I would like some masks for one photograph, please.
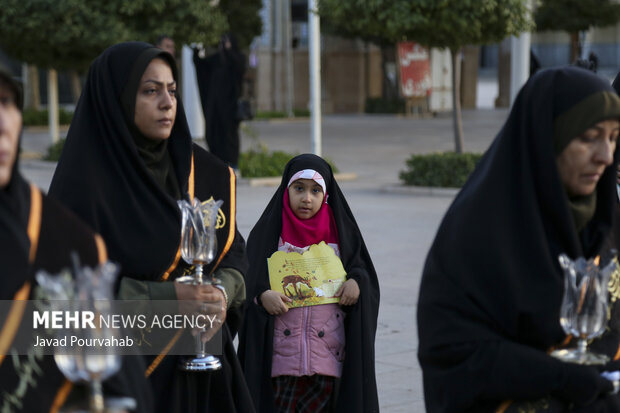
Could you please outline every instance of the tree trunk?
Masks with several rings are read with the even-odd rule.
[[[469,109],[476,109],[477,99],[478,68],[480,57],[480,46],[476,45],[468,45],[463,48],[463,59],[461,67],[461,75],[460,88],[462,108]]]
[[[27,70],[25,86],[24,97],[24,107],[27,109],[40,110],[41,103],[40,90],[39,76],[37,67],[34,65],[27,65]]]
[[[77,105],[77,103],[81,94],[81,84],[80,79],[78,73],[74,70],[73,70],[69,72],[69,73],[73,103]]]
[[[579,32],[571,32],[570,35],[571,43],[570,41],[571,46],[570,53],[570,62],[568,63],[574,63],[577,59],[581,57],[581,46],[579,38]]]
[[[511,68],[511,57],[510,38],[506,38],[499,44],[498,51],[498,66],[497,70],[498,84],[498,95],[495,101],[495,107],[499,107],[506,108],[510,106],[510,90]]]
[[[48,116],[49,132],[52,144],[59,142],[59,129],[58,125],[59,121],[58,100],[58,85],[57,72],[53,69],[48,69],[48,93],[47,98]]]
[[[461,67],[459,55],[460,49],[451,49],[452,65],[452,86],[453,116],[453,121],[455,144],[455,153],[462,153],[464,144],[461,110],[460,95],[460,77]]]

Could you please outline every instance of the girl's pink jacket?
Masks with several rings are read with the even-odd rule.
[[[274,327],[272,373],[272,377],[284,375],[295,376],[307,376],[316,374],[337,377],[341,376],[345,347],[344,320],[345,314],[338,304],[325,304],[313,306],[289,309],[287,313],[276,317]]]

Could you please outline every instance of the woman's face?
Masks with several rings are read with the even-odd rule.
[[[138,129],[145,137],[156,140],[167,139],[170,135],[175,121],[177,105],[176,94],[176,82],[173,77],[171,67],[162,59],[155,57],[147,67],[140,81],[136,98],[134,121]]]
[[[289,203],[292,210],[296,217],[302,220],[312,218],[320,209],[323,203],[324,195],[321,185],[310,179],[298,179],[291,184],[288,188]]]
[[[13,92],[0,84],[0,188],[6,187],[11,180],[12,170],[17,157],[19,136],[22,125],[22,116],[20,111],[17,106]]]
[[[563,186],[569,196],[586,196],[593,193],[599,180],[605,169],[613,163],[613,158],[620,129],[620,122],[614,119],[599,122],[571,141],[566,147],[556,158],[556,163]]]

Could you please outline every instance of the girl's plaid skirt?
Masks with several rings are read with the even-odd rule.
[[[276,413],[329,413],[330,401],[334,388],[335,378],[333,377],[318,375],[311,376],[280,376],[272,378],[275,400]]]

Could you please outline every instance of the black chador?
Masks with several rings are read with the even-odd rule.
[[[28,182],[20,175],[17,160],[13,164],[10,182],[0,190],[0,249],[1,277],[0,300],[27,300],[37,298],[35,275],[40,269],[53,275],[72,266],[71,254],[76,252],[82,265],[94,267],[108,258],[103,240],[69,210],[44,194],[35,186]],[[25,319],[19,301],[15,301],[10,311],[0,323],[0,411],[21,412],[52,411],[62,406],[68,398],[75,398],[74,387],[56,367],[53,357],[32,354],[18,357],[9,355],[11,345],[18,331],[10,327],[20,325],[27,329],[31,328],[31,321]],[[129,396],[134,398],[142,412],[151,411],[150,392],[146,387],[141,388],[140,383],[146,383],[132,376],[132,366],[127,366],[103,386],[106,395]],[[19,93],[19,89],[9,75],[0,70],[0,79],[14,86],[15,93]],[[81,389],[77,394],[85,393]]]
[[[140,79],[152,60],[158,57],[168,63],[176,80],[176,65],[171,55],[146,43],[130,42],[116,45],[103,52],[92,64],[49,193],[59,198],[100,233],[108,246],[110,259],[121,264],[122,281],[141,281],[148,299],[176,299],[171,281],[188,269],[180,255],[181,216],[176,200],[195,196],[203,202],[211,198],[225,201],[219,212],[216,257],[204,273],[231,271],[242,277],[247,267],[244,242],[236,227],[235,218],[235,176],[232,170],[214,156],[193,144],[181,102],[177,100],[176,119],[169,138],[155,142],[141,135],[134,121],[135,102]],[[249,412],[253,411],[227,325],[223,329],[223,369],[211,374],[184,373],[177,369],[178,357],[163,355],[148,360],[147,375],[152,385],[156,399],[156,411]],[[229,310],[226,321],[238,326],[240,316]]]
[[[245,56],[239,52],[234,36],[228,34],[223,36],[219,46],[219,52],[204,58],[200,58],[197,51],[194,52],[194,61],[205,122],[205,138],[210,152],[235,169],[238,163],[240,145],[239,140],[239,121],[237,117],[237,102],[242,93],[242,81],[245,70]],[[229,48],[225,47],[227,42],[231,44]]]
[[[607,393],[612,387],[611,382],[602,378],[596,368],[561,361],[546,353],[565,342],[566,337],[559,320],[565,279],[557,257],[563,252],[571,258],[605,256],[609,249],[604,246],[610,232],[616,199],[616,162],[604,169],[593,193],[582,196],[569,196],[556,166],[556,158],[573,139],[587,139],[581,136],[587,129],[604,120],[620,118],[620,100],[607,81],[584,69],[564,67],[540,71],[530,78],[517,97],[506,123],[446,213],[426,259],[418,300],[419,359],[423,372],[425,403],[428,412],[559,412],[573,406],[581,408],[580,412],[611,411],[604,408],[618,403],[614,396]],[[618,350],[617,316],[613,315],[607,335],[592,345],[614,358]]]
[[[280,185],[250,234],[247,247],[250,269],[247,278],[247,310],[240,336],[239,355],[257,410],[265,413],[274,411],[274,398],[271,373],[273,346],[274,316],[269,315],[254,299],[270,287],[266,260],[278,249],[278,242],[282,228],[282,206],[288,183],[294,173],[304,169],[312,169],[320,173],[325,180],[328,202],[332,209],[338,233],[341,257],[348,278],[356,280],[360,289],[360,295],[357,303],[351,307],[342,307],[347,313],[345,321],[345,355],[341,379],[334,404],[336,412],[378,412],[378,401],[375,376],[374,344],[379,304],[379,284],[373,264],[355,219],[334,177],[330,166],[318,156],[306,154],[292,159],[286,166]]]
[[[102,239],[97,239],[92,231],[59,203],[42,194],[38,188],[28,183],[15,171],[7,188],[0,190],[0,256],[2,280],[1,300],[24,300],[33,299],[37,286],[35,275],[39,269],[53,274],[71,266],[71,252],[77,252],[83,264],[93,266],[106,257]],[[16,332],[9,327],[14,323],[32,326],[17,307],[11,307],[11,312],[1,322],[2,334],[0,340],[3,353],[0,357],[0,411],[22,412],[49,411],[54,404],[61,406],[71,391],[73,386],[57,368],[52,356],[38,356],[34,354],[17,358],[7,354]]]

